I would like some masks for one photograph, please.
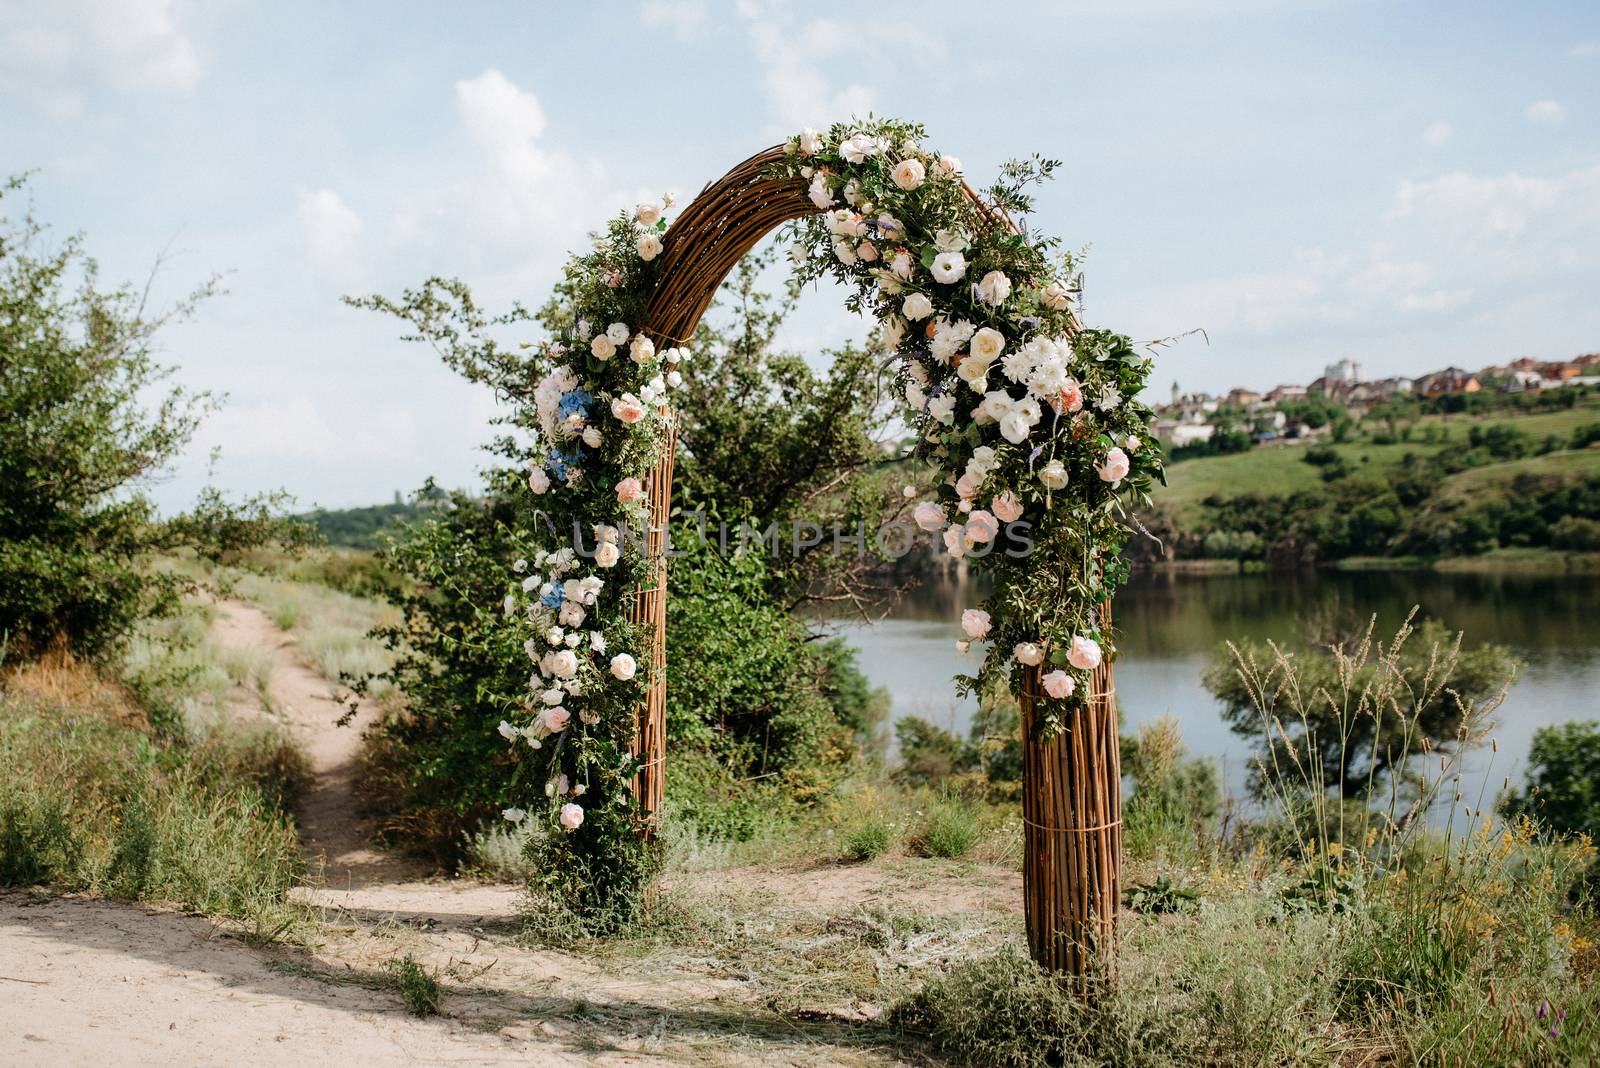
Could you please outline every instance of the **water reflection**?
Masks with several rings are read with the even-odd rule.
[[[1334,619],[1344,627],[1361,626],[1376,613],[1378,635],[1390,636],[1414,604],[1422,618],[1434,618],[1465,634],[1468,645],[1491,642],[1507,645],[1527,663],[1500,713],[1498,756],[1481,750],[1467,761],[1466,797],[1474,799],[1480,786],[1499,787],[1505,775],[1519,780],[1534,729],[1570,719],[1600,718],[1600,577],[1410,572],[1364,572],[1202,576],[1167,573],[1139,575],[1118,597],[1116,613],[1122,644],[1116,667],[1118,693],[1128,728],[1170,712],[1180,720],[1191,751],[1221,759],[1227,780],[1236,787],[1243,782],[1248,748],[1221,720],[1218,706],[1201,684],[1202,673],[1223,641],[1240,638],[1294,640]],[[954,673],[975,671],[977,660],[956,653],[960,609],[977,603],[983,591],[974,583],[948,579],[928,583],[911,594],[884,621],[871,625],[839,621],[840,632],[861,652],[861,665],[875,684],[890,688],[894,716],[918,715],[965,733],[974,704],[953,697],[949,680]]]

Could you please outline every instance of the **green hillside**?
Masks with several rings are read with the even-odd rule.
[[[1156,489],[1155,506],[1170,530],[1169,546],[1179,558],[1274,559],[1303,562],[1354,557],[1475,556],[1507,550],[1592,551],[1600,531],[1600,394],[1579,395],[1572,407],[1528,413],[1428,415],[1395,428],[1371,419],[1354,427],[1342,442],[1268,444],[1240,453],[1181,460],[1168,467],[1168,486]]]

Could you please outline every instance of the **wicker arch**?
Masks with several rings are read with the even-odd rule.
[[[1120,901],[1121,805],[1119,749],[1109,657],[1095,672],[1090,700],[1074,714],[1066,731],[1042,742],[1033,730],[1040,669],[1028,670],[1021,699],[1024,754],[1023,806],[1025,914],[1031,953],[1045,967],[1082,978],[1091,970],[1091,948],[1114,945],[1116,912]],[[802,182],[773,177],[773,165],[783,158],[784,146],[775,146],[748,159],[705,188],[679,216],[666,235],[644,330],[658,347],[689,342],[722,281],[746,253],[782,223],[818,212]],[[644,834],[654,834],[664,800],[667,663],[666,634],[666,542],[676,441],[671,433],[646,484],[651,509],[646,580],[636,591],[629,618],[651,634],[652,672],[645,702],[636,710],[634,752],[642,765],[632,785],[645,817]],[[995,225],[1012,227],[1009,218],[986,211]]]

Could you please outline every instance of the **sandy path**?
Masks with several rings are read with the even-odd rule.
[[[232,711],[243,718],[271,714],[284,723],[311,762],[314,780],[298,814],[307,855],[325,864],[323,885],[295,890],[297,899],[324,908],[310,947],[250,946],[223,925],[201,918],[129,904],[0,892],[0,1065],[283,1065],[354,1064],[543,1065],[885,1065],[899,1063],[880,1037],[858,1033],[836,1019],[802,1020],[770,1011],[759,986],[700,965],[640,971],[519,944],[516,887],[427,878],[417,864],[373,848],[353,790],[362,729],[375,713],[363,705],[347,727],[336,723],[349,709],[333,697],[333,686],[301,660],[294,641],[253,605],[222,600],[212,634],[226,645],[272,650],[274,662],[265,698],[239,687]],[[871,904],[1008,910],[1019,898],[1015,873],[979,869],[958,877],[869,866],[802,870],[765,866],[675,876],[668,884],[678,894],[753,892],[783,905],[829,910]],[[382,985],[385,964],[409,954],[445,986],[445,1018],[418,1020],[404,1012],[398,994]]]

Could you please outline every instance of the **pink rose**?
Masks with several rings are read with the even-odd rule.
[[[1107,453],[1103,462],[1097,466],[1097,470],[1102,480],[1112,484],[1118,482],[1127,476],[1131,468],[1131,464],[1125,452],[1120,448],[1112,448]]]
[[[529,488],[533,493],[542,495],[550,489],[550,480],[543,467],[536,467],[530,471],[528,479]]]
[[[961,619],[961,625],[964,632],[970,639],[981,640],[986,637],[990,630],[991,620],[989,613],[980,609],[970,609],[963,612]]]
[[[1005,491],[994,498],[991,502],[991,509],[994,515],[1002,522],[1009,523],[1019,520],[1023,513],[1023,507],[1015,494],[1010,491]]]
[[[1081,670],[1093,670],[1100,665],[1102,658],[1102,652],[1098,644],[1091,639],[1080,636],[1073,636],[1068,652],[1068,661],[1072,666]]]
[[[943,508],[935,502],[929,501],[923,501],[913,511],[913,518],[920,529],[930,532],[941,529],[947,521],[947,516]]]
[[[1042,663],[1044,653],[1040,646],[1032,642],[1021,642],[1014,647],[1013,656],[1018,662],[1026,666],[1037,666]]]
[[[975,497],[978,491],[979,483],[966,474],[962,474],[958,480],[955,487],[959,496],[966,501]]]
[[[944,530],[942,537],[948,554],[952,556],[960,557],[965,554],[963,545],[965,529],[962,524],[952,524]]]
[[[992,542],[999,530],[999,523],[992,514],[983,510],[976,510],[971,513],[966,524],[966,539],[969,544],[978,544]]]
[[[641,401],[631,394],[625,394],[613,400],[611,408],[613,415],[625,424],[634,424],[643,419],[646,413],[645,408]]]
[[[1058,669],[1042,676],[1041,682],[1047,694],[1052,698],[1063,699],[1072,695],[1076,688],[1076,681],[1064,671]]]
[[[642,484],[638,478],[628,477],[619,481],[616,487],[616,492],[619,502],[628,503],[640,499],[644,494]]]
[[[557,733],[565,729],[570,719],[570,714],[565,708],[558,706],[545,708],[541,714],[542,725],[551,733]]]
[[[580,805],[573,803],[566,803],[560,810],[559,819],[562,826],[568,830],[576,830],[581,826],[584,820],[584,810]]]
[[[1069,377],[1058,395],[1058,403],[1053,405],[1058,412],[1071,412],[1075,413],[1081,410],[1083,403],[1081,385],[1074,379]]]

